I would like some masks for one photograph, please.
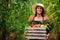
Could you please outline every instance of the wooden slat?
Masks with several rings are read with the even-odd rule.
[[[46,28],[26,28],[26,31],[46,31]]]
[[[30,32],[37,31],[46,31],[46,28],[45,30],[40,28],[39,30],[39,28],[35,29],[30,28],[32,29],[29,29],[29,28],[25,30],[29,32],[30,30]]]
[[[26,34],[32,34],[30,33],[39,34],[46,34],[46,32],[26,32]]]
[[[32,39],[47,39],[44,37],[34,37],[30,36],[29,38],[28,36],[25,38]]]
[[[26,34],[46,34],[46,31],[27,31]]]
[[[27,29],[47,29],[45,28],[24,28]]]
[[[46,34],[26,34],[26,36],[38,37],[46,37]]]
[[[45,31],[25,31],[28,32],[47,32]]]
[[[46,34],[25,34],[28,35],[42,35],[46,36]]]

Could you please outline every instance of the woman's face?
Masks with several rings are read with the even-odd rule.
[[[42,12],[42,8],[41,7],[37,7],[36,12],[37,10],[37,14],[41,14]]]

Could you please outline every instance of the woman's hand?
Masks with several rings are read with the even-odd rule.
[[[35,25],[31,27],[35,28],[40,28],[41,26],[41,24],[35,24]]]
[[[48,40],[48,38],[50,34],[48,33],[46,36],[46,40]]]

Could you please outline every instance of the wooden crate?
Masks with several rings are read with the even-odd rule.
[[[29,27],[25,28],[25,38],[29,40],[30,39],[37,39],[42,40],[46,40],[46,28],[34,28]]]

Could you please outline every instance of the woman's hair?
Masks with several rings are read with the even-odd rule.
[[[35,16],[37,16],[37,10],[36,9],[39,7],[43,8],[42,9],[42,11],[41,16],[44,17],[44,15],[45,11],[43,7],[40,6],[36,6],[35,10],[36,10],[35,12]]]

